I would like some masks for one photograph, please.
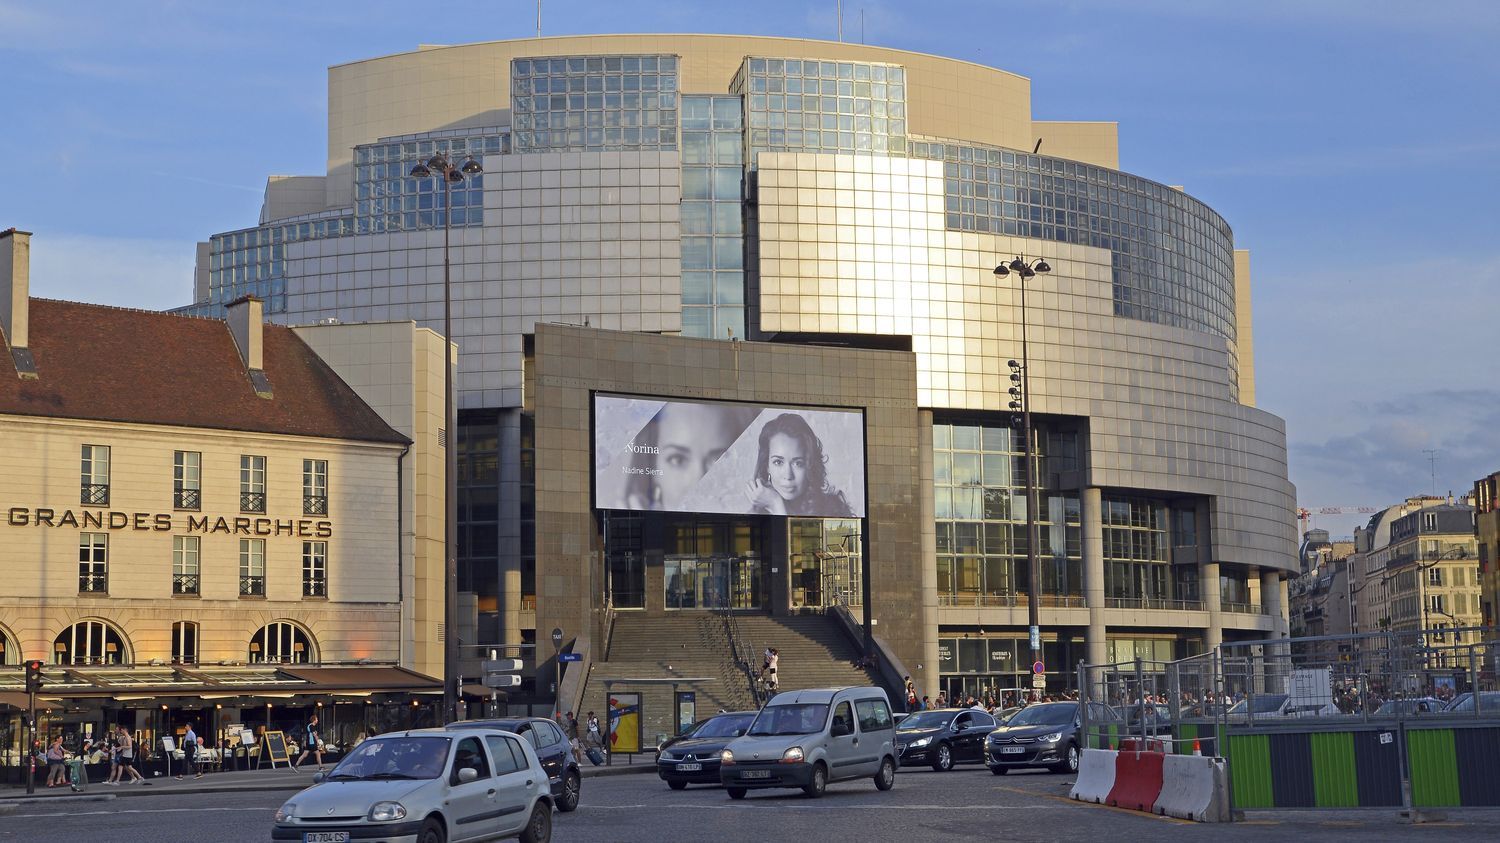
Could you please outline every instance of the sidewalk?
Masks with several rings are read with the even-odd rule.
[[[205,774],[200,780],[189,775],[180,780],[164,776],[147,777],[145,784],[124,784],[113,786],[92,780],[84,793],[75,793],[68,787],[47,788],[40,783],[29,797],[23,786],[0,787],[0,805],[7,800],[34,798],[93,798],[103,795],[119,797],[145,796],[167,794],[192,794],[230,792],[276,791],[291,792],[311,786],[316,765],[309,764],[294,773],[285,767]],[[631,765],[621,763],[611,767],[584,766],[581,771],[584,778],[632,774],[655,773],[657,767],[648,760]]]

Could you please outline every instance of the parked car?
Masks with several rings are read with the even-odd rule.
[[[1033,703],[1015,714],[1008,722],[991,733],[986,743],[985,762],[994,775],[1003,775],[1014,769],[1043,767],[1058,772],[1077,772],[1083,740],[1079,733],[1082,703],[1077,702]],[[1089,703],[1090,726],[1120,721],[1119,715],[1109,706],[1099,703]]]
[[[1463,713],[1474,714],[1476,710],[1475,696],[1473,692],[1467,692],[1456,697],[1441,711],[1445,714],[1456,713]],[[1479,692],[1478,708],[1480,713],[1495,714],[1500,714],[1500,691]]]
[[[790,690],[776,695],[761,709],[745,735],[729,743],[721,753],[720,778],[731,799],[743,799],[750,788],[801,788],[808,797],[820,797],[830,782],[871,777],[879,790],[888,791],[894,786],[897,763],[894,722],[885,690],[875,687]]]
[[[1396,699],[1386,701],[1374,712],[1373,716],[1382,717],[1409,716],[1429,714],[1443,711],[1448,702],[1432,697]]]
[[[657,761],[658,775],[674,790],[682,790],[690,784],[720,785],[720,755],[725,746],[733,740],[745,734],[756,716],[755,710],[720,714],[694,724],[688,731],[665,742],[658,748]]]
[[[1225,715],[1228,720],[1238,722],[1284,719],[1338,716],[1343,713],[1331,702],[1306,702],[1286,694],[1259,694],[1236,702]]]
[[[1000,707],[991,708],[990,714],[996,719],[998,725],[1005,725],[1014,715],[1022,710],[1022,706],[1016,706]]]
[[[935,771],[946,772],[958,763],[983,763],[985,738],[999,725],[989,713],[972,709],[936,709],[914,713],[899,724],[897,731],[899,763],[903,765],[930,765]]]
[[[520,717],[457,721],[447,726],[451,729],[485,728],[502,730],[525,737],[540,760],[547,775],[554,804],[559,812],[571,812],[577,808],[581,794],[581,772],[569,741],[558,725],[550,719]]]
[[[288,799],[275,813],[272,839],[318,843],[348,843],[353,840],[414,841],[418,843],[450,843],[518,837],[525,843],[547,843],[552,838],[552,796],[543,785],[545,772],[532,746],[516,735],[480,728],[447,728],[387,733],[368,739],[350,751],[328,774],[316,773],[313,785]]]

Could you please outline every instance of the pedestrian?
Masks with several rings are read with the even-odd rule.
[[[576,763],[582,764],[582,748],[580,743],[579,728],[579,724],[573,711],[567,711],[566,718],[565,730],[569,740],[571,750]]]
[[[919,711],[924,711],[932,708],[933,704],[930,696],[924,695],[921,700],[916,709]]]
[[[134,767],[135,757],[135,740],[128,730],[124,726],[120,726],[117,733],[117,739],[119,750],[118,771],[119,779],[127,779],[131,783],[145,784],[146,780]],[[122,781],[116,780],[114,784],[119,785]]]
[[[182,745],[183,757],[183,764],[175,778],[178,780],[182,780],[187,769],[195,764],[197,746],[197,736],[194,730],[194,722],[188,721]]]
[[[586,719],[585,731],[582,738],[584,747],[590,761],[596,766],[603,762],[603,757],[601,749],[604,745],[604,740],[598,719],[593,711],[588,711]]]
[[[202,778],[204,774],[204,767],[208,760],[205,750],[205,739],[201,736],[197,736],[194,757],[196,762],[195,769],[195,778]]]
[[[769,648],[766,665],[767,675],[767,685],[768,689],[772,694],[776,693],[779,687],[779,678],[778,674],[779,660],[779,651],[774,648]]]
[[[305,735],[302,751],[297,760],[290,767],[291,771],[296,771],[309,754],[314,754],[316,760],[318,773],[324,770],[322,757],[323,751],[323,742],[320,737],[318,726],[319,718],[315,712],[310,718],[304,729]]]
[[[105,732],[103,750],[107,757],[110,767],[110,774],[105,784],[110,785],[118,784],[118,779],[120,774],[117,733],[118,728],[117,724],[111,724]]]
[[[45,753],[45,758],[48,770],[47,787],[52,787],[67,784],[67,780],[65,763],[66,759],[66,752],[63,748],[61,735],[52,740]]]

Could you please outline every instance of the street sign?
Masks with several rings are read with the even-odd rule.
[[[490,659],[482,662],[483,669],[486,674],[495,673],[503,673],[521,671],[523,668],[523,663],[521,659]]]
[[[1033,663],[1032,668],[1032,672],[1035,674],[1041,674],[1045,673],[1045,664],[1040,660]]]
[[[582,654],[578,653],[561,653],[558,657],[560,662],[581,662],[583,659]]]
[[[1046,687],[1046,677],[1041,674],[1034,674],[1032,683],[1033,687],[1040,689]]]
[[[519,687],[521,683],[521,679],[518,675],[501,673],[487,673],[483,678],[483,686],[490,688],[508,688]]]
[[[552,640],[555,649],[560,650],[563,642],[563,630],[560,628],[553,628],[551,635]]]
[[[1039,626],[1034,625],[1030,627],[1030,649],[1036,651],[1041,649],[1041,639]]]

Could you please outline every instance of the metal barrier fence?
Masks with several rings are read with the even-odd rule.
[[[1108,665],[1079,665],[1077,680],[1080,692],[1082,745],[1096,748],[1134,748],[1223,756],[1229,762],[1231,802],[1238,809],[1259,808],[1500,806],[1500,690],[1496,690],[1500,636],[1494,628],[1437,628],[1352,635],[1226,643],[1212,653],[1172,662],[1144,660]]]

